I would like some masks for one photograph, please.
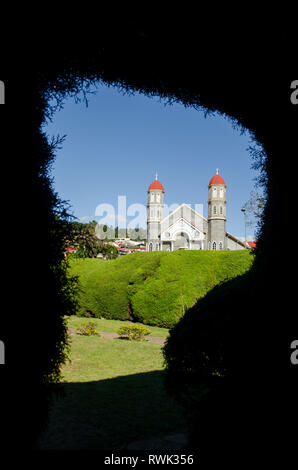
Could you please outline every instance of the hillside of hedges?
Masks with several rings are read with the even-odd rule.
[[[82,316],[87,315],[112,319],[137,321],[145,324],[172,328],[184,314],[187,309],[191,307],[211,289],[222,282],[243,274],[252,266],[253,256],[248,250],[234,251],[180,251],[170,252],[135,253],[115,260],[107,261],[95,259],[72,259],[70,263],[70,273],[78,276],[80,289],[79,296],[79,308],[78,315]]]

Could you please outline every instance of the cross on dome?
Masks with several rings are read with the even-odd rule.
[[[159,190],[164,192],[164,189],[162,185],[158,179],[158,175],[156,171],[155,179],[151,184],[148,189],[148,191],[155,190]]]

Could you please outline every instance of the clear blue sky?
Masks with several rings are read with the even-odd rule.
[[[99,220],[95,215],[95,208],[102,203],[113,204],[117,214],[117,195],[126,195],[128,205],[135,203],[146,204],[148,187],[155,178],[156,172],[165,189],[165,202],[169,205],[176,203],[203,204],[203,215],[207,217],[207,189],[209,181],[218,168],[227,185],[227,231],[238,237],[244,237],[244,223],[241,207],[250,197],[250,192],[255,189],[256,171],[251,169],[252,160],[247,149],[251,142],[248,131],[241,135],[239,130],[233,129],[230,121],[219,115],[204,117],[203,113],[179,104],[166,105],[157,98],[149,98],[140,94],[130,96],[121,94],[117,89],[100,85],[95,95],[90,95],[88,107],[83,102],[76,104],[73,98],[66,101],[62,110],[57,112],[44,129],[49,136],[66,135],[62,148],[56,152],[57,156],[52,168],[54,187],[62,199],[70,202],[73,214],[82,221]],[[254,229],[249,229],[248,234],[253,235]]]

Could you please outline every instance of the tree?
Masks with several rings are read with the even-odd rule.
[[[96,221],[92,221],[88,223],[81,223],[76,221],[74,222],[70,222],[69,227],[68,234],[66,238],[66,243],[73,246],[77,248],[76,257],[89,258],[95,258],[100,251],[101,246],[101,242],[96,235],[95,231],[97,223]]]
[[[246,225],[248,226],[259,225],[259,224],[262,220],[263,208],[265,204],[266,200],[265,196],[260,194],[256,191],[251,191],[250,195],[250,199],[243,205],[244,210],[245,208],[246,220]]]
[[[117,248],[112,245],[104,243],[103,243],[101,247],[99,252],[103,254],[105,258],[110,260],[112,259],[116,259],[118,256],[118,252]]]

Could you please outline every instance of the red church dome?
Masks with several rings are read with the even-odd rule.
[[[148,191],[155,190],[160,190],[164,192],[164,189],[161,183],[156,179],[151,183],[151,184],[148,189]]]
[[[218,169],[216,173],[213,177],[212,177],[210,181],[208,186],[220,184],[221,185],[225,185],[226,187],[226,184],[222,177],[218,174]]]

